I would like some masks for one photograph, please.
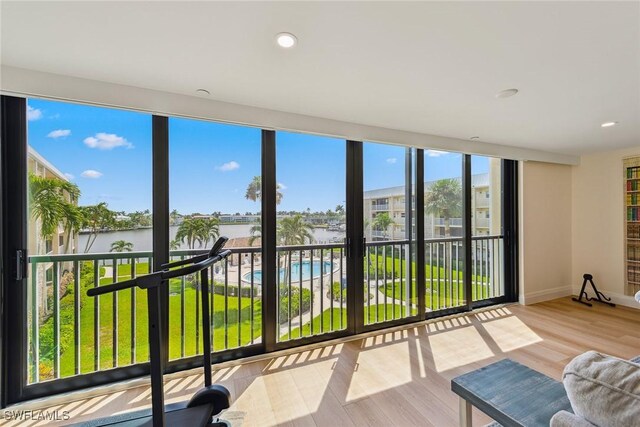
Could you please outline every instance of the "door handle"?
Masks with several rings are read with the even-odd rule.
[[[27,249],[17,249],[16,252],[16,265],[15,280],[22,280],[27,278],[27,270],[28,272],[27,263]]]

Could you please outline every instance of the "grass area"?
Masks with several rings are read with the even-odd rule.
[[[146,291],[137,288],[117,292],[117,351],[115,356],[119,366],[148,361],[148,324]],[[212,344],[215,351],[247,344],[251,341],[251,299],[213,294],[212,322],[214,327]],[[95,355],[94,313],[96,298],[86,297],[86,289],[93,286],[93,267],[83,265],[80,295],[80,373],[86,373],[95,371]],[[74,292],[70,292],[60,300],[60,377],[75,375],[74,314]],[[107,369],[114,366],[114,333],[114,294],[99,296],[99,369]],[[184,337],[184,356],[196,355],[196,335],[200,354],[202,351],[202,329],[200,320],[196,325],[196,302],[201,307],[201,302],[196,299],[196,289],[187,282],[184,293],[185,332]],[[169,314],[169,355],[172,360],[182,357],[181,309],[182,305],[182,287],[179,278],[170,281]],[[53,318],[49,319],[40,326],[40,371],[41,381],[53,377]],[[254,339],[261,335],[261,302],[256,299],[253,309],[253,333]],[[118,281],[130,278],[131,264],[118,265]],[[136,274],[147,274],[148,263],[136,263]],[[112,283],[114,277],[104,277],[104,269],[101,269],[100,285]]]
[[[291,334],[285,334],[280,337],[280,342],[284,341],[340,330],[346,328],[347,322],[346,315],[347,311],[339,308],[331,308],[326,310],[320,315],[315,316],[312,321],[305,324],[301,328],[299,327],[292,329]],[[404,307],[398,304],[373,304],[369,307],[365,305],[364,312],[365,324],[372,324],[388,320],[399,319],[407,316],[404,312]],[[418,312],[414,309],[410,315],[414,315]]]
[[[464,286],[461,281],[459,285],[455,282],[451,283],[449,281],[433,279],[426,282],[426,290],[425,299],[427,309],[436,310],[464,305]],[[397,281],[394,288],[393,282],[389,281],[385,284],[380,286],[379,290],[390,298],[401,300],[406,298],[406,289]],[[489,287],[485,286],[472,286],[472,295],[473,301],[489,298],[490,296]],[[413,281],[411,289],[411,303],[417,304],[417,294],[415,281]]]
[[[375,272],[377,267],[379,279],[384,279],[384,270],[390,276],[394,271],[397,279],[402,273],[402,277],[406,277],[406,260],[399,258],[397,250],[396,257],[392,257],[390,251],[386,256],[371,254],[368,261],[369,271],[369,277],[371,280],[375,279]],[[461,282],[463,279],[463,271],[456,268],[446,269],[442,266],[425,263],[425,276],[427,281],[432,278],[441,280],[450,276],[454,281],[457,277]],[[484,275],[472,275],[472,281],[482,281],[487,282],[488,278]],[[415,261],[411,262],[412,275],[415,277],[416,267]],[[365,261],[365,278],[367,270],[367,261]]]
[[[146,291],[137,288],[90,299],[86,294],[86,290],[93,286],[93,262],[82,263],[80,275],[80,373],[95,372],[95,359],[99,359],[99,369],[109,369],[116,365],[123,366],[148,360],[148,337],[147,298]],[[254,339],[260,337],[262,330],[262,311],[260,298],[253,302],[253,324],[251,315],[252,303],[250,298],[214,294],[212,310],[214,351],[246,345],[251,341],[252,331]],[[201,324],[196,319],[198,299],[196,290],[191,282],[185,281],[183,293],[181,279],[174,279],[170,281],[169,314],[169,358],[174,359],[195,355],[201,352]],[[75,323],[73,283],[60,301],[60,378],[76,375],[76,350],[74,342]],[[427,281],[426,306],[432,310],[463,305],[463,287],[438,277],[446,277],[444,268],[427,265],[425,269]],[[346,327],[346,310],[328,309],[300,328],[291,331],[292,339],[311,335],[312,325],[314,334],[338,330]],[[53,318],[48,318],[40,327],[40,379],[44,380],[53,378],[54,331]],[[369,306],[364,307],[365,324],[406,316],[401,305],[386,303],[376,293]],[[405,272],[406,261],[390,255],[386,257],[370,255],[371,267],[390,272],[394,269],[399,278],[400,271]],[[398,281],[394,287],[390,277],[387,283],[379,288],[383,293],[398,300],[403,296]],[[124,280],[131,277],[132,265],[126,263],[117,266],[116,280]],[[99,273],[99,284],[103,285],[115,281],[111,271],[101,267]],[[98,344],[99,354],[95,355],[96,339],[94,329],[95,305],[99,303]],[[473,300],[488,298],[488,288],[473,286]],[[149,272],[149,262],[137,262],[134,270],[138,276]],[[184,335],[181,329],[181,310],[184,305]],[[114,327],[117,323],[117,334],[115,338],[117,349],[114,355]],[[453,269],[452,276],[462,278],[462,272]],[[413,304],[417,302],[414,282],[412,286]],[[290,339],[287,333],[280,340]],[[415,262],[411,266],[415,273]]]

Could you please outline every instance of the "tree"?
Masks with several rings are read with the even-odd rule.
[[[282,245],[303,245],[307,239],[309,243],[313,243],[314,239],[313,234],[313,227],[303,219],[302,215],[297,214],[293,216],[282,218],[278,224],[277,230],[278,242]]]
[[[177,240],[183,243],[186,241],[189,249],[193,249],[196,241],[200,241],[199,238],[199,233],[198,224],[195,219],[191,217],[187,217],[180,225],[176,234],[175,240]]]
[[[110,253],[111,252],[131,252],[133,248],[133,243],[122,240],[118,240],[111,243]]]
[[[79,207],[72,203],[66,203],[63,208],[64,214],[64,226],[65,240],[64,253],[69,253],[69,248],[71,239],[75,232],[79,231],[83,227],[84,219],[82,211]]]
[[[428,190],[425,199],[425,211],[433,215],[444,219],[444,231],[445,237],[450,237],[450,218],[461,216],[462,208],[462,191],[460,182],[452,178],[447,179],[442,179],[434,182]]]
[[[387,233],[389,226],[393,224],[393,221],[387,212],[383,212],[376,215],[373,220],[373,225],[374,229],[378,230],[383,232],[384,237],[387,238]]]
[[[76,184],[57,178],[40,177],[34,174],[29,174],[29,205],[31,217],[40,222],[40,235],[45,240],[56,234],[59,226],[63,225],[67,239],[65,251],[68,247],[68,243],[73,232],[79,230],[82,224],[82,216],[74,202],[80,197],[80,191]]]
[[[313,227],[303,219],[302,214],[297,214],[293,216],[282,218],[278,223],[276,233],[278,243],[285,246],[292,245],[304,245],[306,240],[310,243],[314,243],[313,231]],[[289,276],[286,271],[291,251],[286,251],[282,261],[285,269],[284,280],[284,284],[286,285]],[[280,287],[281,294],[284,292],[286,293],[280,297],[289,297],[290,286]]]
[[[196,221],[197,235],[199,241],[204,244],[205,249],[208,245],[209,241],[214,240],[218,237],[219,229],[219,220],[216,218],[209,218],[207,219],[201,218],[194,220]]]
[[[340,204],[336,206],[335,211],[338,214],[344,214],[344,206]]]
[[[178,250],[180,247],[180,241],[177,239],[172,239],[169,244],[169,248],[171,251]]]
[[[248,242],[251,247],[254,243],[257,239],[261,238],[261,233],[262,229],[261,224],[255,224],[257,225],[253,225],[250,229],[250,236]]]
[[[99,232],[112,228],[115,223],[115,212],[108,209],[108,206],[104,201],[96,205],[79,207],[80,210],[83,216],[83,227],[89,230],[89,236],[88,236],[84,251],[86,254],[90,250],[96,239]]]
[[[249,200],[256,201],[261,200],[262,194],[262,185],[261,176],[254,176],[252,180],[249,184],[246,191],[245,198]],[[281,192],[282,185],[278,183],[276,186],[276,204],[278,204],[282,201],[283,195]]]

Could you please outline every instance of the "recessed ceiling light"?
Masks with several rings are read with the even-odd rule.
[[[210,92],[208,90],[204,89],[197,89],[196,92],[197,93],[201,95],[210,95]]]
[[[478,136],[473,136],[469,138],[471,139],[469,140],[477,140],[481,138]]]
[[[297,39],[293,34],[285,32],[276,35],[276,40],[279,46],[285,48],[291,48],[296,45],[297,41]]]
[[[606,122],[601,124],[601,128],[602,126],[603,128],[615,126],[618,122],[612,121],[608,122]]]
[[[497,99],[498,98],[507,98],[515,95],[519,92],[518,89],[512,88],[513,89],[509,89],[503,90],[499,92],[495,95]]]

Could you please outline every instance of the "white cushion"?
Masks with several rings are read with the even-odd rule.
[[[635,363],[592,351],[589,351],[573,359],[565,368],[563,375],[563,383],[575,414],[600,427],[637,427],[640,423],[640,364]]]

